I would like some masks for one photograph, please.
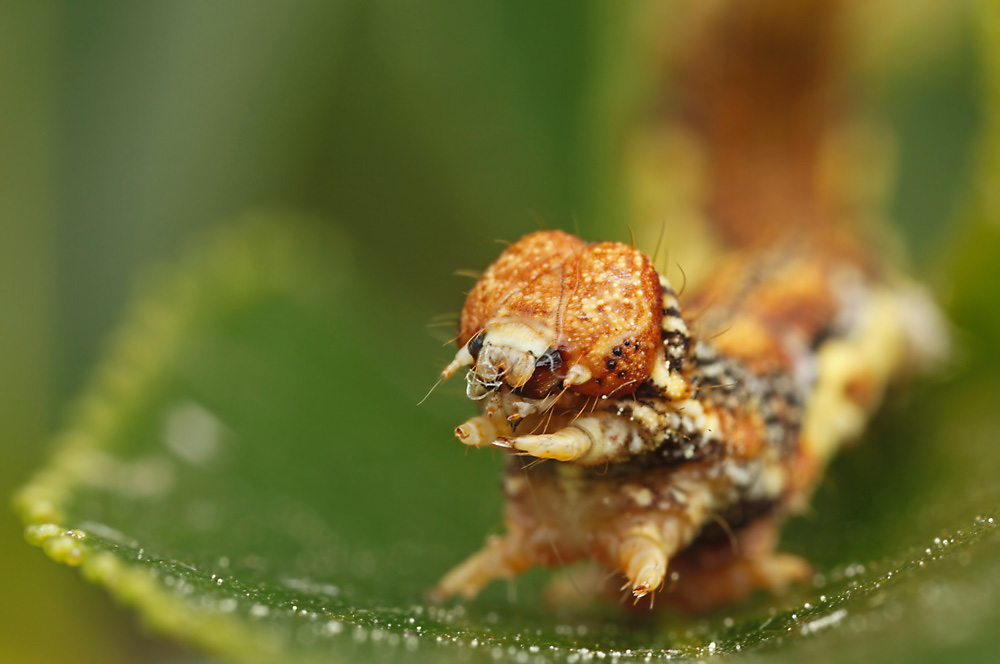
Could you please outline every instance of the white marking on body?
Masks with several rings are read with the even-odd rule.
[[[644,486],[633,484],[626,484],[622,489],[623,493],[634,503],[640,507],[648,507],[653,504],[654,494],[650,489]]]

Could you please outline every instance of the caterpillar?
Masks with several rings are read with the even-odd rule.
[[[636,601],[652,602],[654,592],[683,607],[700,610],[738,599],[755,589],[778,590],[811,574],[808,562],[776,548],[781,521],[804,508],[832,454],[859,435],[890,384],[927,358],[921,325],[933,317],[933,306],[915,287],[883,270],[853,243],[836,238],[789,238],[765,248],[731,252],[698,291],[682,298],[647,256],[629,245],[612,242],[588,243],[560,230],[531,232],[502,252],[469,293],[459,321],[458,352],[441,374],[446,379],[465,369],[466,393],[482,411],[455,429],[455,436],[467,446],[500,448],[509,454],[503,481],[505,531],[441,578],[431,595],[475,597],[485,585],[537,566],[556,567],[588,559],[609,572]]]

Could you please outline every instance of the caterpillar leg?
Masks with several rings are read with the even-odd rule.
[[[527,545],[518,531],[511,531],[503,535],[491,537],[484,548],[475,553],[445,575],[428,595],[432,601],[440,601],[455,595],[460,595],[468,599],[475,597],[483,587],[500,578],[511,578],[530,568],[534,564],[529,554]]]
[[[488,446],[500,438],[512,436],[517,428],[529,417],[535,426],[545,418],[545,414],[558,399],[558,395],[551,395],[542,399],[525,399],[509,392],[495,391],[484,396],[482,400],[482,414],[473,417],[455,428],[455,436],[464,444],[474,447]]]
[[[636,600],[660,589],[664,582],[668,564],[667,544],[659,530],[650,524],[630,529],[623,535],[618,547],[618,562],[627,580],[627,584]]]
[[[723,542],[711,547],[696,547],[674,561],[673,570],[676,574],[677,583],[665,596],[665,600],[690,612],[703,612],[742,599],[755,590],[784,591],[790,584],[808,579],[812,572],[811,566],[803,559],[797,556],[776,551],[778,527],[773,519],[763,519],[747,526],[740,534],[735,542]]]
[[[501,435],[501,431],[498,431],[492,418],[483,415],[479,415],[469,419],[455,429],[455,435],[460,441],[466,445],[474,447],[481,447],[490,445],[494,441]]]
[[[577,418],[566,426],[551,433],[531,434],[513,437],[500,437],[493,445],[539,458],[568,462],[587,466],[599,464],[614,458],[625,451],[629,442],[636,433],[628,420],[606,412],[599,412]]]

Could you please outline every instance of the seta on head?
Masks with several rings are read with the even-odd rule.
[[[529,234],[505,250],[486,271],[469,294],[462,312],[456,357],[441,373],[447,379],[463,366],[469,366],[469,397],[478,398],[505,385],[530,398],[541,398],[564,388],[590,396],[617,396],[632,391],[648,378],[661,345],[662,300],[659,276],[648,257],[626,244],[607,242],[589,244],[563,231],[541,231]]]

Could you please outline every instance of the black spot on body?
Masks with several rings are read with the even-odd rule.
[[[610,371],[614,370],[617,366],[617,362],[613,359],[610,359],[606,361],[606,368]]]
[[[623,354],[623,350],[621,346],[617,346],[613,348],[612,353],[617,357],[621,357]]]
[[[678,308],[671,306],[662,310],[663,317],[681,318],[681,313]]]

